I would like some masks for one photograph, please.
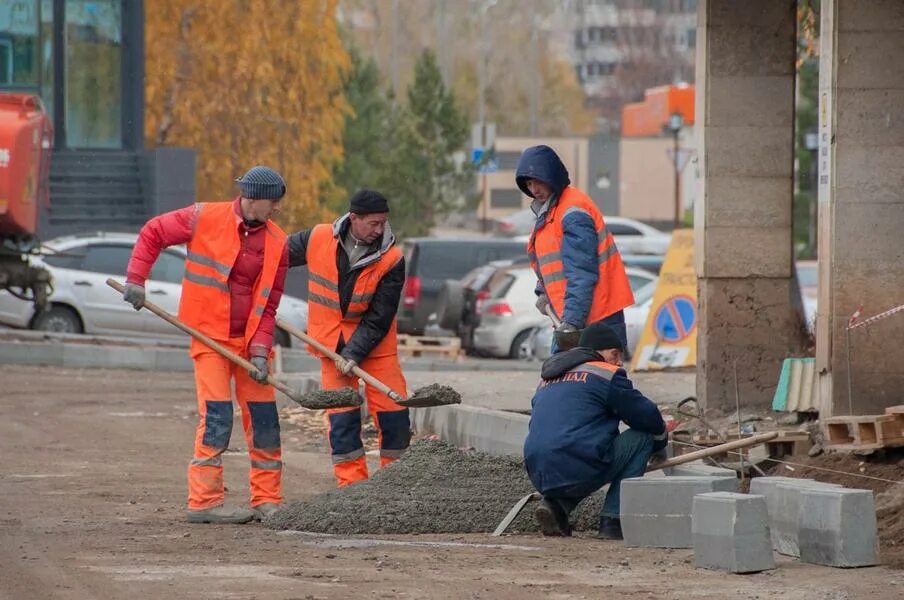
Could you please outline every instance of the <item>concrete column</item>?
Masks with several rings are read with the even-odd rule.
[[[734,365],[736,361],[741,407],[766,405],[771,401],[783,359],[802,352],[802,324],[799,293],[793,278],[792,230],[794,99],[796,25],[794,0],[770,0],[763,2],[740,2],[733,0],[701,0],[698,11],[697,80],[696,108],[698,144],[702,175],[695,211],[695,233],[699,307],[697,394],[707,408],[735,409]]]
[[[899,0],[821,0],[820,76],[819,241],[820,276],[817,321],[817,368],[820,373],[821,416],[882,413],[884,407],[901,403],[904,386],[904,313],[851,332],[851,380],[848,376],[846,322],[861,303],[864,318],[904,303],[904,151],[904,59],[904,3]]]

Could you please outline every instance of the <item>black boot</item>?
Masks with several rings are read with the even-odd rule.
[[[543,498],[535,511],[535,517],[540,527],[542,533],[546,536],[563,536],[567,537],[571,536],[571,529],[567,514],[557,501],[552,499]]]
[[[599,528],[597,537],[600,539],[615,540],[622,540],[623,536],[619,517],[617,518],[602,516],[600,520]]]

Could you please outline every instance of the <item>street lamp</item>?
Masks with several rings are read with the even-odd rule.
[[[674,228],[679,228],[681,224],[681,209],[680,178],[679,135],[683,125],[683,115],[679,112],[674,112],[670,115],[667,126],[668,131],[673,135],[673,157],[672,155],[674,170]]]

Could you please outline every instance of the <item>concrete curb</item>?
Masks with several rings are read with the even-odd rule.
[[[453,406],[415,409],[411,411],[413,427],[418,434],[435,434],[448,443],[461,447],[469,447],[495,455],[508,455],[521,456],[530,418],[525,415],[461,404]]]

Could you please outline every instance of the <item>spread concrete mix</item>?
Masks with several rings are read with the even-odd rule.
[[[425,439],[415,442],[401,459],[372,474],[370,479],[316,496],[301,502],[287,503],[265,522],[273,529],[342,534],[491,533],[519,498],[533,491],[520,458],[495,456],[472,450],[461,450],[441,441]],[[581,503],[571,519],[576,530],[596,531],[603,496],[598,493]],[[539,531],[533,516],[535,504],[529,504],[507,530],[512,533]]]

